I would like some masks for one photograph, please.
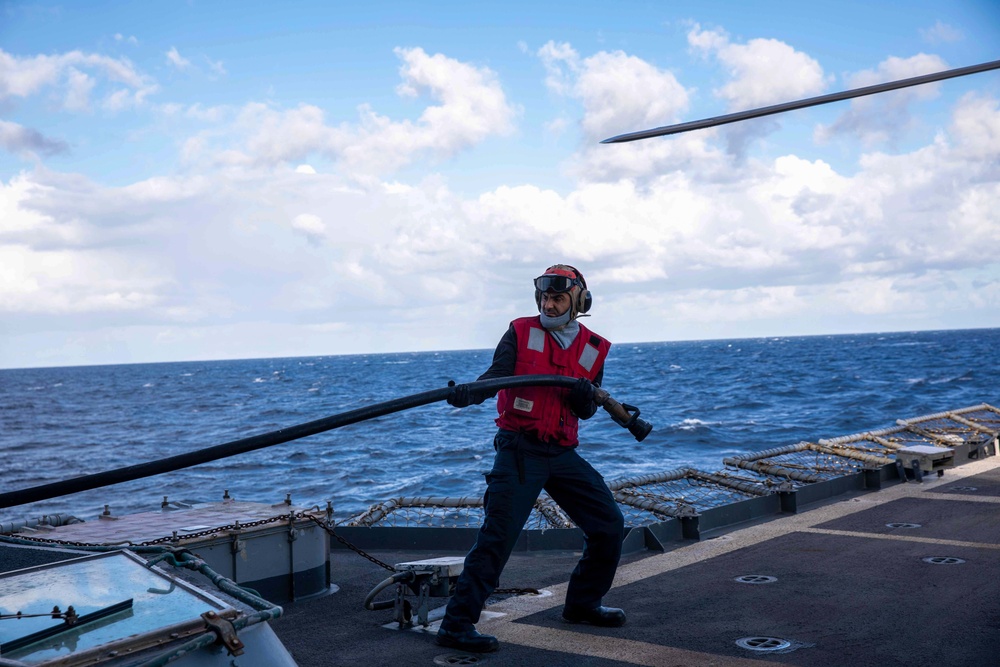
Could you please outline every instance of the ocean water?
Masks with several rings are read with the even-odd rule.
[[[718,471],[725,456],[890,426],[897,420],[981,403],[1000,405],[1000,329],[624,344],[614,346],[606,365],[604,387],[617,399],[637,406],[655,430],[640,444],[601,411],[581,427],[581,453],[608,479],[686,467]],[[175,455],[444,386],[448,380],[471,381],[489,365],[493,350],[463,351],[0,370],[0,491],[10,491]],[[0,522],[63,512],[93,519],[108,503],[117,514],[157,509],[164,495],[173,500],[218,500],[227,489],[235,499],[279,503],[290,492],[295,505],[333,504],[338,521],[351,517],[374,503],[400,496],[480,496],[485,488],[483,474],[491,465],[496,401],[460,410],[443,402],[353,425],[262,450],[150,478],[1,510]]]

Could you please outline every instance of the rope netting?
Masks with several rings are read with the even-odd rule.
[[[662,521],[671,517],[693,516],[707,509],[769,494],[766,483],[739,477],[725,472],[709,473],[693,469],[686,468],[671,471],[615,480],[608,484],[619,504],[628,526],[639,526]]]
[[[668,518],[694,516],[708,509],[840,477],[893,463],[895,450],[916,445],[943,447],[996,445],[1000,429],[1000,410],[985,403],[975,406],[898,421],[896,426],[856,434],[785,446],[723,459],[726,470],[710,473],[688,468],[614,480],[608,483],[629,527],[661,522]],[[347,526],[414,527],[479,527],[483,519],[483,499],[479,497],[418,497],[392,499],[375,505],[347,522]],[[544,492],[536,502],[525,528],[540,530],[574,527],[573,523]]]
[[[482,523],[484,516],[482,497],[401,497],[372,505],[369,509],[346,522],[346,526],[478,528]],[[524,528],[543,530],[554,528],[565,528],[575,526],[548,495],[543,493],[536,501]]]
[[[995,440],[1000,432],[1000,410],[987,404],[981,404],[976,406],[897,421],[897,426],[858,434],[822,440],[818,443],[826,445],[847,444],[853,447],[860,447],[862,441],[868,441],[870,445],[880,447],[889,454],[902,447],[925,445],[948,447],[965,444],[978,445]]]
[[[730,467],[753,471],[767,476],[781,478],[803,483],[814,483],[855,473],[867,467],[874,467],[892,463],[891,459],[872,452],[841,445],[822,445],[805,441],[797,444],[724,459],[724,464]]]

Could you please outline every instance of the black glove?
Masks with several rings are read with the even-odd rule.
[[[590,381],[585,378],[580,378],[571,389],[568,396],[568,400],[572,411],[578,416],[589,418],[594,412],[595,387]]]
[[[452,389],[446,401],[451,405],[458,408],[463,408],[473,404],[478,405],[485,401],[488,395],[474,390],[467,384],[452,385]]]

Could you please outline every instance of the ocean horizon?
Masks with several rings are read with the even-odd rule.
[[[442,350],[398,350],[378,352],[351,352],[331,354],[283,355],[270,357],[266,356],[178,359],[172,359],[149,361],[125,361],[106,363],[87,363],[0,367],[0,372],[7,370],[42,370],[47,369],[142,365],[207,362],[248,361],[314,358],[333,356],[344,357],[353,357],[383,354],[418,354],[493,351],[493,347],[487,348],[461,348]],[[622,342],[612,341],[614,347],[636,345],[745,341],[775,339],[818,338],[833,336],[854,336],[912,334],[988,331],[998,327],[975,327],[958,329],[929,329],[862,332],[828,333],[781,335],[763,335],[738,338],[728,337],[650,341],[632,341]]]

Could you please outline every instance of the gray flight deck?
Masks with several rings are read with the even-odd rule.
[[[479,629],[501,639],[500,652],[476,656],[436,646],[431,630],[396,630],[392,611],[366,611],[362,601],[389,572],[348,550],[331,551],[331,570],[338,592],[284,605],[285,614],[271,625],[301,667],[459,665],[573,667],[742,665],[1000,667],[1000,457],[992,456],[949,469],[941,476],[925,476],[922,482],[895,482],[877,491],[854,491],[789,514],[702,534],[700,541],[672,541],[664,553],[636,552],[625,557],[605,604],[625,608],[629,623],[617,630],[562,623],[560,614],[567,578],[579,554],[571,552],[516,552],[502,576],[501,587],[543,588],[542,596],[505,597],[490,604]],[[461,552],[373,551],[369,553],[388,564],[454,555]]]

